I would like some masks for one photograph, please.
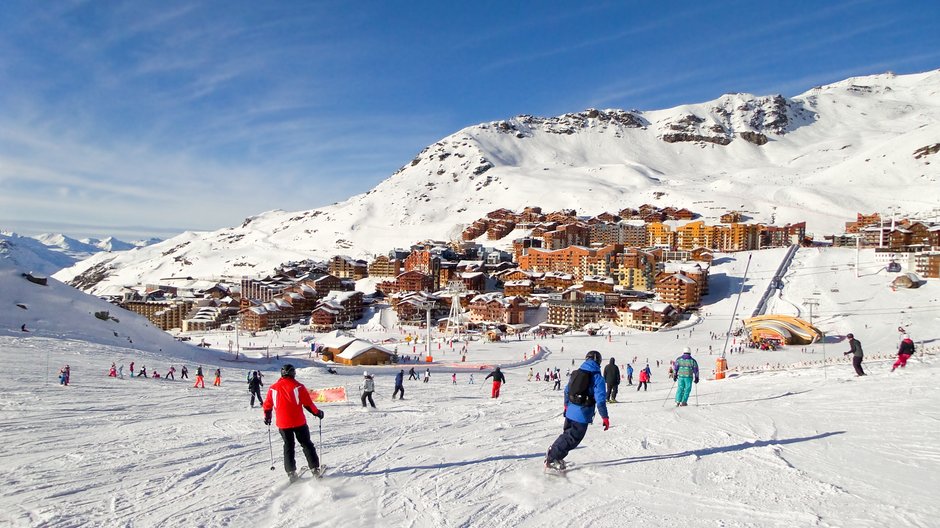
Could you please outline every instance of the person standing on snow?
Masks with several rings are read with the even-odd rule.
[[[651,381],[651,369],[648,363],[647,362],[646,368],[645,366],[644,370],[646,374],[646,381],[649,382]]]
[[[418,377],[415,371],[414,367],[411,367],[409,373],[409,380],[418,380]]]
[[[484,382],[491,377],[493,378],[492,390],[491,394],[491,398],[498,398],[500,394],[500,389],[501,385],[505,383],[506,379],[499,366],[497,366],[494,371],[489,374],[484,378]]]
[[[215,371],[215,378],[213,384],[213,386],[220,386],[221,384],[221,371],[218,367]]]
[[[560,383],[561,385],[561,378],[560,369],[556,368],[554,372],[553,373],[553,377],[554,383],[553,390],[561,390]]]
[[[604,378],[601,374],[600,365],[602,358],[598,351],[589,351],[579,369],[573,372],[564,391],[564,412],[565,420],[562,433],[553,443],[546,454],[545,467],[554,470],[564,470],[566,466],[564,460],[568,453],[579,445],[586,434],[588,426],[592,422],[596,408],[601,417],[605,432],[610,426],[606,403],[606,390]]]
[[[188,379],[188,369],[186,365],[183,365],[181,369],[181,380],[184,379]]]
[[[615,358],[611,357],[609,363],[604,369],[603,374],[607,388],[606,399],[607,403],[616,403],[616,399],[620,382],[620,369],[615,363]]]
[[[915,346],[913,340],[906,334],[904,334],[898,350],[898,358],[892,367],[891,372],[892,372],[899,367],[904,368],[908,360],[915,352]]]
[[[295,456],[295,439],[301,446],[309,467],[316,476],[320,470],[319,459],[310,437],[310,433],[303,410],[305,409],[322,420],[325,414],[315,406],[306,387],[295,380],[296,369],[290,364],[285,364],[281,370],[281,378],[270,386],[262,406],[265,425],[270,426],[272,421],[272,410],[276,415],[276,424],[284,442],[283,452],[285,470],[291,482],[297,480]]]
[[[148,377],[147,373],[146,366],[142,366],[139,372],[137,377],[143,377],[147,378]]]
[[[108,376],[111,377],[117,377],[117,369],[115,363],[112,363],[111,367],[110,368]]]
[[[633,376],[634,370],[632,366],[632,364],[628,363],[626,370],[626,374],[628,383],[627,384],[631,386],[633,385]]]
[[[452,384],[455,385],[457,384],[457,380],[456,373],[455,371],[453,374],[452,372]]]
[[[363,373],[364,378],[363,391],[361,397],[362,407],[366,407],[367,399],[372,408],[376,408],[372,395],[374,391],[374,381],[373,377],[367,371]]]
[[[844,353],[844,355],[852,354],[853,356],[852,364],[857,376],[865,376],[862,366],[863,350],[860,342],[856,339],[852,333],[848,333],[846,336],[850,345],[850,350]]]
[[[527,381],[531,382],[533,378],[533,369],[531,366],[527,377]]]
[[[204,378],[202,366],[201,365],[197,367],[196,380],[194,386],[194,388],[200,387],[205,389],[204,382]]]
[[[118,370],[118,374],[121,379],[124,379],[123,373],[124,365],[120,365]]]
[[[676,390],[675,400],[677,406],[687,406],[687,402],[691,392],[693,383],[697,384],[699,381],[699,370],[697,361],[691,355],[691,351],[689,347],[684,347],[682,355],[673,362],[675,367],[673,377],[674,381],[678,381],[678,386]]]
[[[429,366],[426,370],[423,381],[424,383],[428,383],[430,378],[430,371]]]
[[[129,367],[130,377],[134,377],[134,361],[131,361],[129,365]]]
[[[395,386],[392,398],[393,399],[400,393],[399,399],[403,401],[404,391],[403,383],[404,377],[404,371],[402,368],[395,378]]]
[[[258,371],[253,371],[251,378],[248,382],[248,389],[251,396],[250,401],[250,407],[254,409],[255,398],[257,397],[259,404],[263,404],[263,399],[261,395],[261,389],[263,385],[261,377]]]
[[[640,370],[637,387],[637,391],[640,391],[641,387],[645,392],[648,388],[649,375],[647,369],[642,369],[644,370]]]
[[[166,379],[170,379],[175,381],[175,372],[176,370],[174,366],[171,366],[168,371],[166,375],[164,376]]]

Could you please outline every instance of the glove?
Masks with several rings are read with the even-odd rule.
[[[272,412],[270,411],[265,411],[264,414],[264,424],[267,425],[271,425],[272,419]]]
[[[316,414],[317,417],[322,420],[324,417],[324,411],[318,409],[317,413]]]
[[[566,414],[567,412],[568,406],[566,405],[565,404],[563,414]]]
[[[677,381],[677,376],[674,376],[673,379],[675,381]]]
[[[699,378],[695,378],[694,381],[695,385],[696,384],[699,382]]]
[[[605,431],[609,429],[610,425],[609,418],[605,417],[601,419],[603,420],[602,421],[604,428]]]

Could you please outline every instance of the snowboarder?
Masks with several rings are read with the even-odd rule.
[[[367,399],[372,408],[376,408],[373,398],[374,386],[374,377],[367,372],[363,372],[364,379],[363,390],[361,397],[362,407],[366,407]]]
[[[846,336],[848,339],[850,346],[850,350],[844,353],[844,355],[852,354],[853,356],[852,364],[857,376],[865,376],[862,366],[863,350],[860,342],[856,339],[852,333],[848,333]]]
[[[392,399],[400,393],[399,399],[403,401],[404,391],[403,383],[404,375],[404,371],[402,368],[395,378],[395,385],[393,394]]]
[[[108,376],[111,377],[117,377],[117,369],[115,363],[112,363],[111,367],[110,368]]]
[[[201,365],[197,367],[196,377],[196,381],[194,385],[194,388],[198,387],[205,388],[204,383],[204,378],[202,366]]]
[[[634,370],[632,366],[632,364],[628,363],[626,370],[627,381],[628,383],[627,384],[632,386],[633,384],[633,376]]]
[[[168,371],[165,377],[167,379],[175,380],[175,372],[176,370],[174,366],[171,366]],[[260,396],[259,399],[260,401]]]
[[[411,367],[409,371],[409,380],[418,380],[418,376],[416,374],[414,367]]]
[[[606,399],[607,403],[616,403],[616,399],[620,382],[620,369],[615,363],[615,358],[611,357],[609,363],[604,369],[603,374],[607,388]]]
[[[251,396],[250,401],[250,407],[254,409],[255,398],[257,397],[259,404],[263,404],[263,399],[261,395],[261,389],[263,386],[262,379],[258,371],[253,371],[251,378],[248,382],[248,389]]]
[[[904,334],[898,350],[898,358],[891,368],[892,373],[898,367],[904,368],[908,360],[915,352],[915,348],[913,340],[906,334]]]
[[[430,378],[430,370],[428,367],[425,372],[423,382],[426,383],[428,383]]]
[[[648,388],[649,375],[647,369],[642,369],[639,374],[637,387],[637,391],[640,391],[641,387],[645,392]]]
[[[600,370],[601,354],[597,351],[589,351],[579,369],[574,371],[564,391],[564,415],[565,419],[562,433],[553,443],[546,454],[545,468],[556,471],[564,471],[566,467],[564,459],[572,449],[576,448],[584,438],[589,424],[592,423],[596,407],[597,411],[601,416],[605,432],[610,427],[606,403],[606,391],[605,382]]]
[[[699,370],[697,361],[691,355],[691,351],[689,347],[684,347],[682,355],[674,361],[675,367],[673,377],[674,381],[678,382],[675,396],[676,406],[687,406],[687,402],[692,389],[692,383],[699,383]]]
[[[186,365],[183,365],[181,369],[181,380],[184,379],[188,379],[188,369]]]
[[[493,378],[491,398],[498,398],[500,394],[500,389],[501,385],[505,383],[506,379],[499,366],[497,366],[494,371],[489,374],[484,378],[484,382],[491,377]]]
[[[292,365],[286,363],[281,370],[281,378],[270,387],[262,406],[265,425],[271,426],[273,410],[276,414],[276,423],[283,440],[284,467],[291,482],[297,481],[295,454],[295,439],[301,446],[310,469],[317,476],[320,471],[319,459],[310,437],[310,433],[303,410],[305,409],[322,420],[325,414],[315,406],[306,387],[294,379],[296,372]]]
[[[24,332],[29,332],[29,330],[27,328],[25,323],[21,325],[21,331]]]
[[[220,386],[221,384],[221,372],[219,368],[218,367],[215,371],[215,376],[213,384],[213,386]]]

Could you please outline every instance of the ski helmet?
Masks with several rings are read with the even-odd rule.
[[[585,359],[591,360],[595,361],[599,366],[602,361],[601,353],[595,350],[591,350],[586,354]]]
[[[682,351],[684,355],[685,354],[687,353],[690,354],[691,352],[691,351],[690,347],[684,347]]]
[[[848,333],[846,336],[846,337],[852,339],[850,338],[854,338],[854,337],[853,333]]]
[[[291,364],[284,364],[281,369],[281,377],[287,377],[294,378],[296,373],[295,367]]]
[[[369,375],[368,371],[364,371],[363,374],[364,377],[369,377]]]

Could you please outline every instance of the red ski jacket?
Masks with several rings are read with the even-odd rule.
[[[311,398],[309,392],[304,385],[289,377],[282,377],[270,386],[262,407],[263,411],[275,411],[275,424],[280,429],[288,429],[302,426],[306,424],[306,419],[303,412],[305,407],[312,413],[317,414],[318,410]]]

